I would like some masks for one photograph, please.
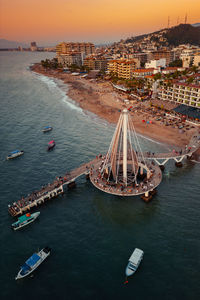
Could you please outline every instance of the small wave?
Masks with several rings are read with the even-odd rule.
[[[83,113],[83,111],[76,103],[76,102],[69,98],[66,94],[68,87],[67,89],[65,84],[64,86],[62,83],[63,82],[58,79],[50,78],[47,76],[33,72],[36,76],[39,79],[43,82],[48,85],[49,90],[54,90],[58,89],[62,96],[61,100],[71,109],[76,110],[81,113]]]
[[[83,112],[82,108],[77,105],[76,102],[71,99],[66,95],[62,98],[62,100],[66,105],[67,103],[67,106],[74,110],[79,111],[77,112],[83,113]]]

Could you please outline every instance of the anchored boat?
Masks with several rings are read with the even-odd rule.
[[[29,259],[27,259],[25,263],[21,266],[20,270],[15,278],[15,280],[17,280],[25,277],[32,273],[50,254],[51,250],[49,247],[46,247],[44,248],[38,252],[33,254]]]
[[[47,126],[43,128],[45,129],[41,130],[45,133],[50,131],[54,128],[50,126]]]
[[[48,145],[47,151],[48,151],[52,150],[55,146],[56,144],[54,140],[53,140],[49,142]]]
[[[36,220],[36,219],[40,214],[40,212],[37,212],[32,214],[28,213],[18,218],[18,221],[17,221],[11,225],[13,230],[15,230],[15,231],[31,223]]]
[[[22,150],[16,150],[12,152],[7,156],[7,160],[13,159],[24,154],[24,151]]]
[[[132,254],[130,258],[129,259],[128,265],[127,265],[125,273],[126,273],[126,276],[132,276],[130,275],[134,274],[138,267],[140,263],[143,258],[144,252],[141,250],[137,248],[136,247]]]

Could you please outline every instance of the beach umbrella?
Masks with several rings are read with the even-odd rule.
[[[148,124],[151,122],[147,121],[147,125]]]
[[[152,121],[148,121],[150,122],[151,125],[152,123]]]
[[[142,120],[143,123],[145,123],[145,120]]]

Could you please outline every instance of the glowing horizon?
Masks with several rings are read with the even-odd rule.
[[[15,40],[21,42],[26,42],[35,41],[39,44],[55,44],[62,41],[88,41],[96,43],[109,42],[117,41],[123,38],[151,32],[167,27],[168,19],[168,15],[170,18],[170,27],[185,22],[185,16],[187,13],[187,23],[195,23],[200,22],[200,18],[199,14],[200,8],[200,4],[199,0],[169,0],[165,2],[162,0],[142,0],[138,1],[130,0],[78,0],[74,1],[70,0],[14,0],[10,1],[6,0],[1,0],[0,20],[1,37],[10,40]]]

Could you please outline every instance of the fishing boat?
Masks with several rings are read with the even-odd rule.
[[[33,254],[30,258],[27,259],[25,263],[21,266],[20,270],[15,278],[15,280],[21,279],[27,276],[33,272],[50,254],[51,250],[49,247],[46,247],[44,248],[38,252]]]
[[[56,144],[54,140],[53,140],[49,142],[48,145],[47,151],[48,151],[52,150],[55,146]]]
[[[129,259],[128,265],[127,265],[125,273],[126,273],[126,276],[130,276],[135,273],[135,272],[139,266],[140,263],[143,257],[144,253],[143,251],[137,248],[136,247]]]
[[[50,126],[47,126],[43,128],[45,129],[41,130],[45,133],[50,131],[54,128]]]
[[[12,152],[7,156],[7,160],[13,159],[20,156],[24,154],[24,151],[22,150],[16,150]]]
[[[16,231],[17,230],[31,223],[37,219],[37,218],[40,214],[40,212],[36,212],[32,214],[28,213],[26,213],[26,214],[20,217],[19,217],[17,221],[11,225],[12,229]]]

